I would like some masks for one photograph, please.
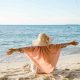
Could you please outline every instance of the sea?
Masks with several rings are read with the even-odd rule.
[[[0,62],[10,61],[12,59],[8,57],[4,57],[6,56],[6,52],[7,52],[9,48],[18,48],[27,46],[31,45],[32,41],[36,39],[39,33],[46,33],[48,35],[53,37],[53,39],[52,43],[56,44],[57,43],[63,43],[75,40],[76,41],[80,43],[80,25],[0,25]],[[76,49],[76,50],[74,51],[79,52],[80,48],[80,45],[76,46],[75,48],[72,46],[71,46],[67,48],[66,47],[66,51],[67,49],[69,50],[70,48],[70,51]],[[18,54],[15,54],[13,55],[15,59],[15,57],[16,56],[20,56],[17,58],[19,58],[23,57],[24,60],[24,58],[23,54],[22,56]],[[74,52],[66,53],[64,50],[63,55],[66,54],[71,54]],[[21,60],[22,59],[18,59],[20,62]],[[17,61],[17,60],[16,58],[15,61]]]

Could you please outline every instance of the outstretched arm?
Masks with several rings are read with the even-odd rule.
[[[70,41],[72,42],[64,43],[59,44],[61,47],[62,48],[66,47],[70,45],[71,45],[75,46],[79,44],[79,43],[75,41]]]
[[[27,52],[27,53],[33,51],[34,49],[34,47],[24,47],[20,48],[11,48],[7,51],[7,55],[10,55],[14,53],[14,52],[18,52],[22,53]]]
[[[7,55],[10,55],[14,53],[15,52],[22,52],[22,48],[11,48],[7,51]]]

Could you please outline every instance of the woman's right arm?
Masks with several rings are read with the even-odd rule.
[[[75,41],[70,41],[72,42],[62,43],[56,45],[58,45],[62,48],[66,47],[70,45],[71,45],[75,46],[79,44],[79,43]]]

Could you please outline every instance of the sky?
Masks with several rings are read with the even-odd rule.
[[[40,25],[38,24],[43,25],[52,25],[67,24],[80,24],[80,0],[0,0],[0,24],[2,25],[6,24],[10,24],[11,26],[11,24],[16,25],[16,24],[25,25]]]

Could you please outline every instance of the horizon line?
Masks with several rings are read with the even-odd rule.
[[[4,25],[80,25],[80,24],[0,24],[0,26],[2,25],[6,26]]]

